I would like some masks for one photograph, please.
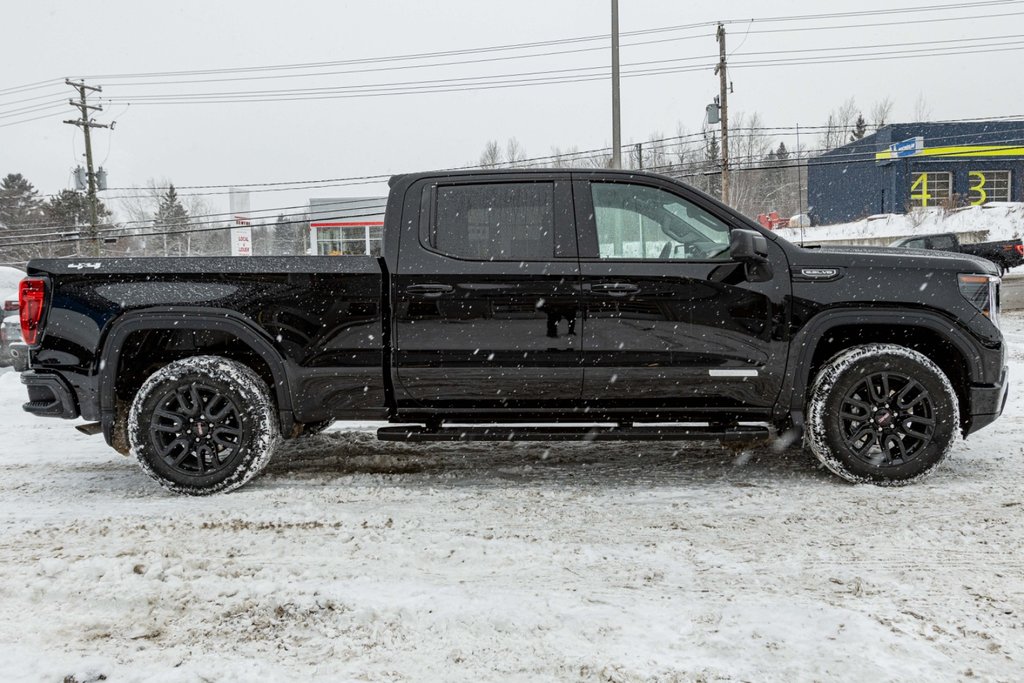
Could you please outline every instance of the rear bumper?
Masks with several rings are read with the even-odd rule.
[[[29,401],[23,405],[23,410],[35,415],[49,417],[58,417],[66,419],[71,419],[79,417],[79,411],[74,393],[66,381],[58,375],[33,371],[28,371],[21,374],[21,381],[27,388]]]
[[[992,423],[1001,415],[1007,399],[1009,386],[1008,377],[1008,369],[1004,366],[1001,373],[999,383],[992,385],[974,386],[970,387],[969,401],[970,413],[966,421],[964,432],[965,436],[971,434]]]

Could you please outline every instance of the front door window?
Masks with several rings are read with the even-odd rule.
[[[591,183],[600,258],[609,259],[658,260],[713,260],[727,258],[729,246],[729,230],[726,224],[697,206],[663,190],[647,186],[621,183]]]

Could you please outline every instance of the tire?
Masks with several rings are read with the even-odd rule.
[[[131,405],[128,420],[128,436],[131,450],[145,472],[167,490],[184,495],[205,495],[237,489],[259,474],[268,463],[280,440],[275,404],[266,383],[250,368],[237,362],[214,356],[196,356],[172,362],[149,377],[138,391]]]
[[[300,437],[314,436],[323,432],[336,421],[332,419],[331,419],[307,423],[303,423],[303,428]]]
[[[953,386],[941,369],[921,353],[898,345],[878,343],[853,347],[838,354],[825,363],[815,378],[808,405],[805,441],[812,452],[827,469],[850,482],[904,486],[932,473],[948,455],[959,436],[959,405]]]

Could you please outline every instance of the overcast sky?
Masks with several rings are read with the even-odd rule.
[[[474,164],[487,140],[516,137],[530,157],[549,154],[552,147],[591,149],[611,144],[609,81],[397,96],[224,104],[144,104],[146,95],[330,87],[500,75],[608,65],[608,49],[439,67],[197,84],[167,84],[168,80],[313,73],[313,69],[202,76],[113,78],[109,75],[339,61],[553,40],[609,33],[609,0],[423,1],[354,2],[182,1],[159,3],[118,0],[88,3],[37,0],[4,4],[0,90],[71,75],[103,87],[104,109],[97,121],[117,120],[116,130],[95,133],[95,158],[107,168],[112,188],[166,178],[181,186],[349,177]],[[1009,50],[1024,39],[1024,2],[1009,3],[881,16],[728,24],[733,113],[758,111],[767,126],[818,125],[849,96],[867,112],[879,98],[892,98],[896,120],[914,119],[915,103],[922,95],[934,120],[1022,114],[1021,52]],[[699,132],[705,107],[718,92],[718,79],[710,69],[622,79],[623,142],[643,140],[653,133],[675,136],[678,125]],[[0,175],[21,171],[46,195],[70,186],[70,173],[83,151],[81,131],[60,121],[75,114],[68,108],[1,117],[0,124],[50,114],[45,119],[0,127]],[[817,0],[698,2],[620,0],[620,31],[625,32],[715,21],[891,8],[894,3],[875,0],[824,3]],[[708,65],[718,57],[713,27],[622,37],[623,73],[631,63],[690,58],[682,62],[661,62],[654,66]],[[851,53],[883,49],[863,47],[925,41],[955,49],[998,44],[1004,51],[857,62],[742,69],[739,63],[790,56],[813,57],[817,48],[853,47]],[[253,210],[304,204],[310,196],[356,196],[386,192],[384,185],[372,185],[252,194]],[[0,116],[23,107],[57,101],[72,94],[62,83],[0,96]],[[434,59],[448,62],[603,46],[597,41]],[[424,59],[319,69],[336,71],[424,64]],[[215,212],[228,208],[223,195],[207,197]],[[947,0],[919,0],[899,6],[954,4]],[[807,50],[786,55],[763,55],[778,50]],[[628,48],[628,42],[662,41]]]

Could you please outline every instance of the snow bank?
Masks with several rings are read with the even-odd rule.
[[[775,231],[787,240],[812,244],[828,242],[858,242],[881,239],[887,243],[906,236],[946,232],[961,233],[965,242],[988,241],[1018,238],[1024,236],[1024,203],[992,203],[981,206],[968,207],[948,213],[939,208],[918,210],[909,214],[883,214],[872,216],[855,222],[799,229],[791,228],[782,228]]]

